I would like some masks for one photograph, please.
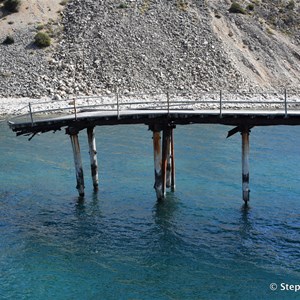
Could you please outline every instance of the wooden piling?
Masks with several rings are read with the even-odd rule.
[[[175,166],[174,147],[174,143],[173,128],[175,128],[175,125],[171,124],[162,125],[158,124],[149,127],[153,134],[154,161],[155,173],[155,182],[154,187],[156,191],[157,199],[160,200],[166,198],[166,189],[170,187],[173,192],[175,189]],[[161,140],[161,131],[163,135]]]
[[[97,155],[96,146],[95,131],[95,127],[88,127],[87,130],[88,141],[89,149],[90,160],[91,172],[93,183],[94,190],[97,191],[98,189],[99,182],[98,169]]]
[[[166,158],[167,163],[166,168],[166,186],[167,188],[171,188],[172,180],[172,164],[171,147],[171,140],[170,133],[168,133],[167,142],[166,140],[167,146],[166,144],[167,150],[166,148],[167,156],[167,160]]]
[[[159,200],[164,198],[163,194],[162,181],[162,161],[161,142],[161,132],[157,130],[153,130],[153,138],[154,158],[154,165],[155,179],[154,188],[156,192],[157,198]]]
[[[74,159],[76,174],[77,185],[76,187],[78,191],[80,196],[83,197],[84,195],[84,177],[83,172],[82,161],[80,151],[80,147],[78,137],[78,133],[69,133],[70,137],[72,146]]]
[[[168,127],[164,129],[163,133],[164,137],[163,138],[165,142],[163,145],[163,158],[164,156],[164,149],[165,147],[166,155],[166,172],[165,170],[166,176],[166,186],[167,188],[171,188],[173,190],[175,180],[174,173],[174,156],[173,133],[173,128],[169,127]],[[162,170],[164,170],[164,164],[161,165],[163,165]],[[162,160],[163,160],[164,163],[164,157]]]
[[[167,172],[168,159],[169,155],[170,143],[170,138],[169,129],[167,128],[166,127],[163,131],[162,153],[161,172],[162,170],[162,191],[163,197],[164,199],[166,195],[167,179],[167,175],[169,176],[168,181],[170,181],[170,172]]]
[[[173,127],[169,126],[163,130],[163,141],[164,141],[163,145],[162,166],[162,172],[164,173],[165,168],[164,161],[164,150],[165,148],[166,158],[166,172],[165,170],[166,176],[166,188],[171,188],[171,191],[175,191],[175,166],[174,145],[174,138]]]
[[[171,137],[170,141],[171,151],[171,191],[175,191],[176,186],[175,179],[175,161],[174,144],[174,131],[172,127],[171,129]]]
[[[242,137],[242,186],[243,200],[244,200],[246,204],[250,199],[249,179],[249,137],[250,131],[248,127],[244,128],[243,129],[241,133]]]

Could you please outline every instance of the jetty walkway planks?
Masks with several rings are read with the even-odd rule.
[[[288,125],[300,125],[300,111],[290,111],[287,116],[285,112],[266,110],[253,111],[249,110],[228,110],[220,115],[219,111],[209,110],[153,110],[138,109],[134,110],[128,110],[120,112],[98,111],[81,112],[77,113],[76,118],[72,115],[58,117],[46,119],[38,119],[33,122],[32,121],[19,123],[9,122],[9,127],[19,135],[41,133],[51,131],[60,130],[65,127],[75,127],[80,130],[93,126],[133,124],[140,124],[153,125],[157,123],[169,123],[177,125],[198,124],[220,124],[225,125],[240,126],[244,125],[253,126]]]
[[[80,131],[87,129],[92,176],[94,188],[97,191],[99,182],[98,175],[98,165],[96,151],[95,126],[134,124],[146,124],[153,133],[154,166],[155,176],[155,182],[154,186],[158,200],[166,197],[166,189],[175,190],[175,175],[174,130],[177,125],[202,124],[220,124],[234,126],[228,133],[228,138],[239,131],[242,136],[242,193],[243,199],[246,203],[250,200],[249,177],[249,140],[250,130],[256,126],[300,125],[300,98],[296,95],[288,102],[286,91],[282,98],[262,101],[245,99],[225,100],[220,92],[217,99],[209,97],[200,100],[176,98],[171,101],[168,93],[166,99],[158,98],[152,101],[148,97],[146,101],[128,101],[122,102],[118,94],[115,101],[107,101],[94,97],[63,100],[58,105],[51,102],[52,108],[45,110],[34,110],[32,104],[28,104],[28,112],[8,121],[10,128],[18,135],[30,135],[32,139],[36,134],[65,129],[71,140],[76,171],[77,187],[80,196],[84,197],[84,180],[78,135]]]

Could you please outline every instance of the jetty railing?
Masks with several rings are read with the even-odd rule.
[[[83,112],[110,112],[116,114],[119,118],[124,111],[135,110],[161,110],[169,112],[174,112],[177,110],[201,110],[222,116],[230,111],[248,112],[263,111],[281,113],[287,116],[294,111],[300,109],[300,99],[299,94],[285,91],[279,92],[249,93],[243,92],[228,92],[224,91],[212,92],[191,93],[183,92],[174,92],[168,91],[165,93],[151,94],[123,93],[117,92],[115,94],[96,96],[81,96],[53,101],[32,101],[17,111],[15,116],[10,118],[10,122],[17,123],[31,122],[32,124],[37,120],[46,117],[50,119],[58,115],[66,115],[73,116],[76,120]]]

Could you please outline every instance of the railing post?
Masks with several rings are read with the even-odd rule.
[[[119,92],[117,87],[116,91],[116,95],[117,105],[117,118],[119,119],[120,118],[119,107]]]
[[[168,115],[169,116],[170,108],[170,104],[169,101],[170,103],[170,98],[169,91],[167,91],[167,101]]]
[[[77,115],[76,102],[76,98],[73,99],[74,112],[75,116],[75,120],[77,121]]]
[[[219,98],[220,102],[220,118],[222,118],[222,90],[220,90]]]
[[[287,91],[288,90],[284,89],[284,95],[285,109],[285,118],[287,118]]]
[[[33,125],[33,118],[31,106],[31,105],[30,101],[28,105],[29,105],[29,110],[31,121],[32,127]]]

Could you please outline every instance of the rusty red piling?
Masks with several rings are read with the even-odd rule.
[[[166,189],[170,187],[173,192],[175,189],[175,166],[174,149],[174,145],[173,128],[175,128],[175,125],[165,124],[157,124],[150,127],[153,132],[154,163],[155,175],[155,180],[154,187],[156,191],[157,199],[160,200],[166,198]],[[162,138],[160,137],[162,132]]]

